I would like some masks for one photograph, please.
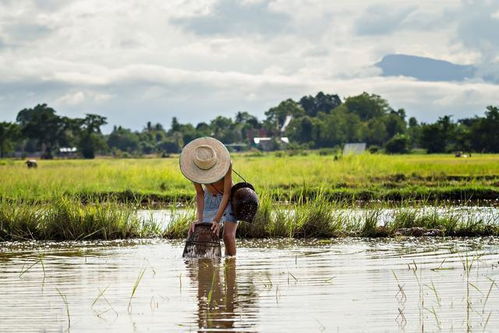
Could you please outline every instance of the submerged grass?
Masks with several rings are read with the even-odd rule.
[[[251,223],[240,223],[238,230],[238,238],[324,238],[348,236],[363,237],[429,236],[499,236],[499,213],[495,209],[486,217],[471,215],[463,217],[462,213],[452,212],[441,213],[448,207],[443,206],[437,207],[421,206],[411,208],[401,207],[393,209],[391,219],[387,223],[382,223],[382,206],[369,208],[352,215],[353,209],[345,209],[345,202],[338,202],[332,203],[322,195],[311,202],[285,206],[274,203],[268,196],[263,196],[255,220]],[[182,238],[186,235],[189,225],[194,216],[194,210],[183,213],[174,219],[163,236],[169,238]]]
[[[449,209],[445,205],[435,206],[426,206],[426,202],[412,203],[412,207],[408,208],[405,202],[389,210],[392,218],[386,219],[386,203],[374,203],[363,209],[353,206],[345,201],[331,202],[326,193],[320,192],[314,200],[307,202],[303,196],[300,202],[284,205],[274,201],[270,195],[263,193],[260,197],[260,207],[253,223],[241,222],[238,228],[238,238],[324,238],[348,236],[367,237],[414,236],[428,235],[433,236],[481,236],[492,235],[499,236],[499,211],[493,207],[487,215],[469,214],[464,210]],[[0,199],[0,241],[23,240],[59,240],[118,239],[151,237],[184,238],[191,222],[195,216],[194,209],[172,209],[170,222],[165,229],[151,219],[140,219],[137,212],[140,202],[126,204],[115,201],[84,204],[73,198],[62,197],[57,200],[44,204],[12,203]]]
[[[56,201],[41,205],[33,205],[25,203],[12,204],[0,200],[0,240],[54,240],[119,239],[139,237],[149,237],[162,234],[159,226],[151,222],[145,222],[139,219],[136,213],[136,209],[127,205],[110,201],[97,204],[84,205],[77,200],[66,198],[61,198]]]

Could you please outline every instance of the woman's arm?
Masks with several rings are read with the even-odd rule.
[[[212,229],[214,232],[218,232],[219,227],[218,223],[219,223],[223,215],[224,211],[228,204],[229,203],[232,185],[232,167],[230,166],[224,178],[224,190],[222,200],[219,206],[217,213],[214,218],[213,222]]]
[[[191,225],[189,229],[189,236],[194,230],[196,222],[197,223],[203,222],[202,221],[203,217],[204,203],[204,191],[201,184],[195,183],[193,183],[196,191],[196,221],[194,221]]]
[[[204,191],[201,184],[195,183],[193,183],[196,190],[196,221],[201,222],[203,218],[204,202]]]

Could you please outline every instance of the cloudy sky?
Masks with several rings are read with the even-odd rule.
[[[367,91],[386,97],[394,108],[405,108],[408,114],[424,121],[432,121],[445,114],[452,114],[456,119],[482,114],[488,104],[499,105],[499,1],[445,0],[398,1],[393,0],[156,0],[0,0],[0,121],[13,121],[19,109],[46,102],[61,114],[75,117],[94,112],[107,116],[110,123],[141,129],[148,120],[169,125],[172,116],[177,116],[181,122],[207,121],[217,115],[233,116],[237,111],[248,111],[262,118],[266,110],[286,98],[298,99],[302,96],[322,91],[346,97]],[[385,76],[376,63],[389,54],[405,54],[444,60],[455,64],[472,65],[476,68],[473,77],[458,81],[427,81],[405,76]]]

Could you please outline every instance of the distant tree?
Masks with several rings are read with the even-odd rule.
[[[415,117],[411,117],[409,120],[409,124],[408,122],[409,127],[414,127],[418,126],[418,122],[416,118]]]
[[[196,130],[198,137],[209,136],[213,135],[212,134],[212,130],[210,126],[206,123],[204,122],[200,122],[202,123],[198,123],[196,127]]]
[[[179,131],[182,135],[182,139],[184,144],[186,144],[195,139],[199,136],[195,128],[192,124],[182,124]]]
[[[117,127],[115,126],[112,131],[109,135],[107,139],[107,143],[109,148],[113,148],[130,153],[134,153],[138,152],[139,144],[140,140],[138,134],[133,132],[129,129],[122,128],[121,126]]]
[[[174,153],[178,153],[180,152],[182,148],[174,138],[169,137],[169,138],[164,139],[161,143],[160,141],[159,145],[158,145],[161,150],[169,154]]]
[[[470,129],[470,137],[471,145],[474,150],[482,152],[495,153],[499,152],[499,107],[493,106],[488,106],[484,118],[479,118],[474,121]]]
[[[155,131],[162,132],[160,131],[164,132],[164,128],[162,124],[158,123],[157,122],[154,126],[154,131]]]
[[[237,112],[235,116],[235,122],[237,123],[248,124],[255,128],[257,128],[261,125],[260,124],[258,120],[257,117],[256,117],[252,115],[247,112]]]
[[[279,135],[279,132],[282,127],[283,126],[287,116],[292,116],[293,118],[297,118],[305,115],[303,108],[297,103],[291,99],[287,99],[279,104],[278,106],[271,108],[265,112],[267,119],[267,123],[272,134]]]
[[[106,142],[103,137],[101,131],[100,127],[107,124],[106,117],[94,114],[86,114],[86,117],[82,120],[81,124],[80,133],[80,138],[78,144],[79,149],[83,157],[89,159],[93,159],[97,150],[106,148]]]
[[[377,145],[382,146],[389,138],[389,136],[384,119],[380,117],[370,119],[367,123],[366,137],[366,141],[368,145]]]
[[[43,157],[48,158],[52,158],[53,151],[63,136],[65,127],[63,119],[56,115],[56,111],[45,104],[39,104],[31,109],[24,109],[19,112],[16,119],[21,128],[21,133],[28,138],[37,140],[37,141],[43,152]]]
[[[306,144],[312,147],[316,145],[317,133],[316,129],[314,129],[314,119],[308,116],[304,116],[302,117],[296,118],[291,121],[286,130],[286,132],[290,139],[301,144]]]
[[[452,122],[450,116],[445,116],[439,118],[437,122],[433,124],[425,124],[421,125],[420,146],[427,149],[427,153],[439,153],[451,151],[454,148],[452,144],[452,139],[454,139],[456,125]]]
[[[300,99],[299,103],[307,115],[313,117],[317,116],[319,112],[330,113],[333,109],[337,107],[341,104],[341,100],[338,95],[333,95],[325,94],[321,91],[314,97],[310,96],[305,96]]]
[[[180,124],[175,116],[174,118],[173,116],[171,123],[171,127],[170,131],[172,132],[176,132],[180,130]]]
[[[172,119],[172,124],[170,129],[167,133],[168,137],[173,137],[178,144],[183,148],[183,145],[188,143],[194,139],[204,135],[200,135],[196,129],[192,124],[183,124],[179,123],[175,116]]]
[[[11,151],[14,145],[16,140],[20,137],[20,129],[18,125],[14,123],[4,122],[0,122],[0,158],[3,158],[7,152]]]
[[[392,111],[383,117],[384,119],[386,129],[388,138],[392,138],[397,134],[404,134],[406,131],[406,127],[407,125],[405,119],[405,112],[402,108],[397,111]]]
[[[389,105],[387,101],[381,97],[377,95],[364,92],[360,95],[347,98],[344,103],[349,111],[358,115],[362,121],[370,120],[371,119],[381,117],[386,114],[393,110]]]
[[[238,112],[235,117],[234,126],[234,130],[239,138],[243,141],[248,140],[253,133],[258,129],[262,128],[262,124],[258,121],[257,117],[252,115],[247,112]]]
[[[239,141],[237,135],[233,130],[234,126],[232,119],[227,117],[222,116],[218,116],[210,122],[210,128],[212,129],[214,137],[224,143],[231,143]]]
[[[347,142],[358,142],[363,140],[364,134],[363,126],[358,115],[348,112],[347,108],[343,105],[342,105],[332,110],[331,114],[319,114],[319,118],[322,122],[318,125],[321,126],[318,142],[318,147],[332,147],[343,144]]]
[[[421,127],[419,125],[416,119],[417,118],[412,117],[410,118],[409,119],[407,133],[409,137],[411,147],[415,147],[418,143],[420,140]]]
[[[410,141],[409,137],[403,134],[397,134],[385,143],[385,150],[387,153],[396,154],[404,154],[409,152],[410,148]]]

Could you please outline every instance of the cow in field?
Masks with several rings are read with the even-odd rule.
[[[37,168],[38,164],[37,166],[37,161],[35,160],[27,160],[25,163],[28,168]]]

